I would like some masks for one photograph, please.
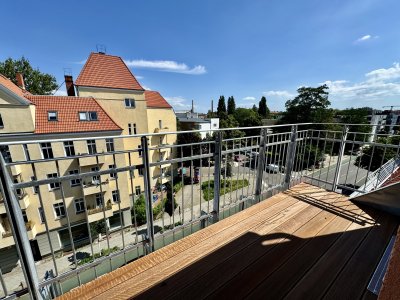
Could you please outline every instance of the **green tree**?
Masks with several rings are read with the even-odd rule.
[[[257,113],[253,111],[255,110],[244,108],[237,108],[235,112],[234,116],[238,123],[239,127],[247,127],[260,126],[262,125],[262,121],[260,115]],[[249,136],[253,135],[257,135],[260,133],[260,129],[249,129],[251,130],[246,130],[246,135]]]
[[[234,128],[239,126],[239,124],[238,122],[233,115],[227,115],[229,116],[225,119],[221,119],[220,122],[220,128]],[[230,131],[225,131],[223,132],[224,138],[235,138],[242,137],[245,135],[244,132],[243,132],[239,130],[228,130]]]
[[[168,182],[165,184],[167,192],[167,197],[164,204],[164,211],[168,213],[170,217],[171,217],[178,206],[178,205],[174,196],[172,192],[172,188],[170,182]]]
[[[258,113],[258,107],[254,104],[252,108],[253,111],[257,113]]]
[[[259,104],[258,112],[259,114],[262,118],[267,118],[270,112],[267,106],[267,102],[265,97],[263,96],[260,101]]]
[[[371,171],[375,171],[388,161],[396,156],[396,149],[383,146],[369,146],[368,148],[364,149],[361,156],[358,156],[354,164],[361,167],[365,169],[369,169]],[[378,138],[376,143],[383,144],[395,144],[399,142],[397,138]]]
[[[143,194],[142,193],[139,197],[134,200],[134,207],[131,209],[132,223],[135,224],[135,215],[136,217],[136,221],[137,227],[146,223],[146,214],[145,199]]]
[[[235,101],[233,96],[232,96],[228,98],[227,111],[228,115],[231,115],[235,113],[236,107]]]
[[[225,98],[222,94],[219,99],[217,109],[217,116],[221,119],[226,119],[227,115],[227,111],[225,102]]]
[[[90,230],[92,238],[97,238],[97,237],[101,232],[101,234],[105,234],[106,232],[106,224],[104,220],[100,220],[92,223],[90,223]]]
[[[18,60],[14,60],[11,58],[6,59],[4,62],[0,62],[0,73],[7,77],[11,80],[17,85],[16,75],[18,72],[23,74],[25,86],[26,90],[33,94],[44,95],[48,95],[52,93],[57,87],[56,78],[52,75],[45,73],[40,72],[39,69],[33,69],[28,60],[24,57]]]
[[[322,122],[332,122],[333,120],[334,111],[328,108],[331,104],[328,98],[328,85],[323,85],[315,88],[311,87],[302,87],[297,90],[298,94],[293,100],[288,100],[285,105],[286,110],[280,122],[284,124],[297,123],[304,123],[313,122],[317,123]]]

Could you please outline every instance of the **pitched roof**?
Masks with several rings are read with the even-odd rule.
[[[35,133],[39,134],[52,133],[69,133],[84,132],[111,131],[122,130],[92,97],[79,97],[57,96],[46,96],[28,95],[27,97],[36,107],[36,116]],[[93,111],[97,112],[98,121],[79,121],[79,112],[86,112],[88,111]],[[48,121],[48,111],[57,111],[58,121]]]
[[[163,98],[159,92],[155,91],[153,91],[145,90],[145,96],[147,107],[156,108],[172,108],[172,106]]]
[[[81,86],[99,87],[120,89],[143,90],[141,86],[124,62],[121,57],[97,53],[91,53],[79,75],[74,85]]]
[[[0,75],[0,84],[1,84],[9,90],[20,97],[25,98],[26,95],[30,95],[32,94],[27,91],[22,89],[15,84],[8,78],[1,74]]]

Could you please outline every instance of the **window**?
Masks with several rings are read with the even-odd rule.
[[[60,183],[58,182],[54,182],[49,184],[49,189],[52,190],[58,189],[60,187]],[[59,177],[57,175],[57,173],[50,173],[52,174],[47,174],[47,178],[55,178]]]
[[[128,134],[131,135],[132,135],[132,124],[128,123]]]
[[[128,108],[135,108],[135,100],[130,98],[126,98],[125,101],[125,107]]]
[[[84,204],[84,202],[83,198],[79,198],[74,200],[76,214],[77,214],[81,213],[85,211]]]
[[[88,153],[91,154],[95,154],[97,153],[96,144],[95,140],[87,140]]]
[[[136,123],[133,123],[133,134],[137,134],[137,128]]]
[[[97,121],[98,119],[98,117],[97,112],[93,111],[86,111],[84,112],[79,112],[79,120],[82,121]]]
[[[58,119],[58,115],[57,111],[48,111],[48,121],[57,121]]]
[[[74,156],[75,156],[75,152],[74,145],[73,141],[66,141],[62,144],[64,144],[65,154],[67,157]]]
[[[53,152],[52,150],[51,143],[45,142],[47,143],[40,143],[41,148],[42,152],[42,155],[44,159],[50,159],[54,158]]]
[[[58,203],[53,205],[54,208],[54,212],[57,219],[61,218],[65,216],[65,207],[63,203]]]
[[[110,172],[110,178],[112,179],[116,179],[117,177],[117,173],[116,172],[112,172],[111,174]],[[109,165],[109,169],[114,169],[115,167],[114,163],[113,165]]]
[[[38,194],[39,192],[39,186],[33,186],[33,192],[34,194]],[[34,176],[29,177],[31,178],[31,181],[35,181],[36,179],[36,177]]]
[[[112,198],[114,203],[116,203],[120,202],[119,193],[119,191],[118,190],[114,190],[113,192],[112,190]]]
[[[142,147],[141,145],[138,145],[138,153],[139,157],[143,157],[142,156],[143,151],[142,150],[141,151]]]
[[[159,129],[160,129],[164,128],[162,126],[162,120],[159,120]]]
[[[30,160],[30,156],[28,148],[28,145],[26,144],[21,145],[23,146],[24,156],[25,154],[25,158],[28,162]]]
[[[18,188],[17,187],[16,192],[17,196],[21,199],[23,197],[23,193],[24,194],[22,189]],[[18,179],[15,178],[13,181],[14,183],[18,183]]]
[[[92,179],[92,183],[97,185],[100,184],[100,175],[93,175]],[[99,167],[95,166],[97,167],[93,167],[91,168],[91,172],[95,172],[99,171]]]
[[[138,196],[141,194],[141,187],[139,186],[135,186],[135,195]]]
[[[4,128],[4,124],[0,113],[0,128]]]
[[[139,166],[138,168],[138,172],[139,176],[143,176],[143,166]]]
[[[27,215],[25,210],[22,210],[22,214],[24,222],[27,223],[29,222]]]
[[[103,195],[100,193],[96,193],[98,194],[95,194],[96,203],[97,207],[99,207],[103,206]]]
[[[113,152],[114,150],[114,140],[112,138],[108,138],[107,140],[106,138],[106,146],[107,152]]]
[[[39,214],[39,218],[41,222],[41,223],[45,223],[45,216],[44,211],[42,207],[39,207],[38,210]]]
[[[77,179],[71,179],[71,186],[77,186],[81,184],[81,179],[79,178],[75,178]],[[79,170],[70,170],[69,173],[69,175],[72,175],[79,174]]]
[[[11,154],[8,146],[7,145],[3,145],[1,146],[0,147],[0,151],[6,163],[11,163],[12,161]]]

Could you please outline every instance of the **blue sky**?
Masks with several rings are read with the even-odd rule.
[[[48,1],[2,1],[0,5],[1,16],[0,59],[25,57],[41,70],[55,75],[60,84],[63,80],[64,68],[70,68],[75,79],[79,73],[83,62],[99,43],[106,45],[107,53],[122,56],[144,87],[161,92],[177,110],[186,109],[193,98],[199,111],[207,111],[213,98],[215,104],[220,95],[234,96],[238,106],[250,107],[265,95],[271,110],[282,110],[286,100],[293,98],[299,86],[315,86],[326,82],[330,87],[330,96],[332,107],[339,108],[365,106],[380,108],[384,105],[400,105],[400,19],[398,15],[400,4],[399,0],[311,1],[208,0],[198,1],[179,0],[173,1]]]

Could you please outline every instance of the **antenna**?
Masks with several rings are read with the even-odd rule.
[[[96,49],[99,54],[106,54],[106,45],[104,44],[96,44]]]

